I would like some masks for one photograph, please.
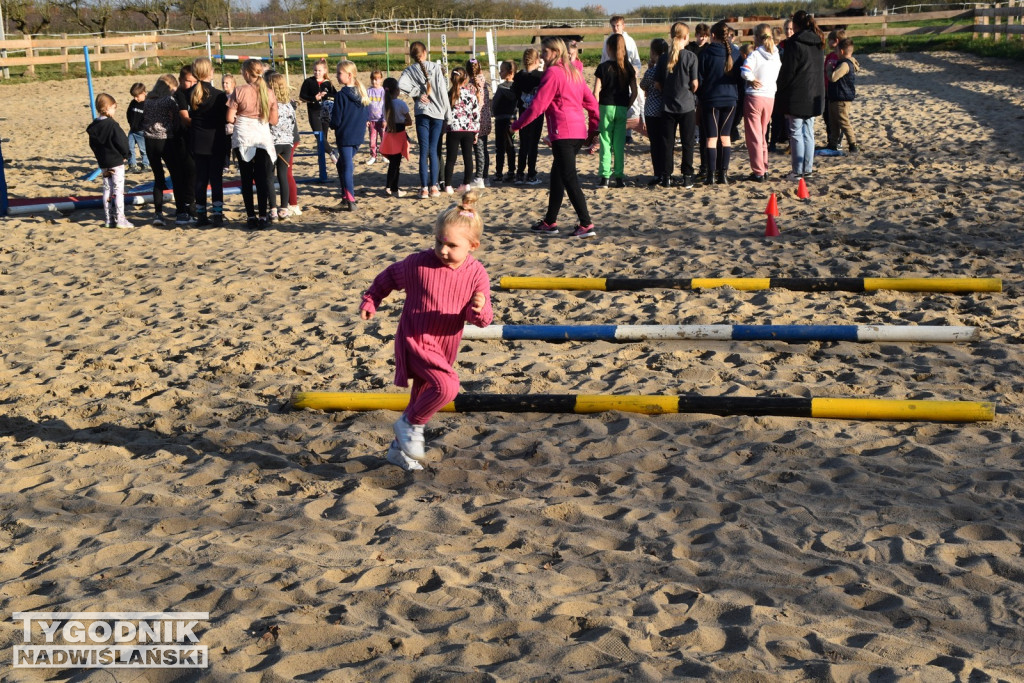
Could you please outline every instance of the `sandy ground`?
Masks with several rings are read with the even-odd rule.
[[[220,229],[151,228],[147,210],[131,210],[135,231],[104,230],[99,210],[4,219],[0,239],[0,645],[5,680],[108,679],[111,674],[10,669],[12,647],[22,641],[17,611],[209,611],[199,637],[210,653],[210,670],[119,672],[116,680],[497,680],[1024,681],[1024,462],[1022,458],[1022,324],[1024,73],[1018,65],[953,54],[864,56],[856,115],[864,152],[858,156],[818,160],[807,203],[788,182],[647,191],[647,146],[629,149],[627,190],[595,190],[596,156],[580,159],[599,238],[587,241],[534,236],[526,229],[544,210],[547,186],[491,188],[482,198],[487,229],[479,257],[491,273],[496,323],[838,323],[978,326],[982,339],[972,344],[709,342],[572,343],[464,342],[457,366],[466,392],[754,395],[996,401],[997,420],[963,425],[707,415],[443,414],[428,425],[429,470],[410,476],[382,460],[396,414],[288,411],[292,390],[394,391],[392,338],[403,298],[395,294],[368,324],[357,319],[358,296],[384,265],[431,244],[430,224],[447,201],[382,196],[384,167],[358,161],[359,211],[342,214],[336,186],[301,185],[302,216],[265,232],[249,233],[234,221]],[[93,166],[84,132],[89,116],[85,83],[72,81],[0,87],[0,121],[12,197],[97,194],[100,186],[77,180]],[[623,293],[501,291],[496,282],[503,275],[678,277],[761,276],[1002,277],[1002,293],[966,294],[745,292],[728,289]],[[763,211],[771,191],[779,193],[781,238],[765,240]],[[96,80],[125,103],[132,77]],[[405,164],[402,183],[413,190],[415,163]],[[741,150],[732,168],[737,178],[749,172]],[[775,179],[789,169],[782,155],[773,157]],[[232,196],[228,213],[240,217],[241,199]],[[312,175],[312,158],[303,158],[299,175]]]

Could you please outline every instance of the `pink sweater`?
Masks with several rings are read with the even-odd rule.
[[[523,128],[541,115],[546,113],[548,133],[551,140],[568,139],[585,139],[598,131],[599,115],[597,101],[581,76],[578,81],[570,78],[561,66],[553,66],[546,69],[536,95],[528,108],[517,121],[510,126],[513,132]]]
[[[409,377],[416,376],[418,369],[434,367],[443,362],[450,368],[454,365],[465,322],[482,327],[489,325],[493,319],[489,278],[482,264],[471,256],[457,269],[451,269],[439,260],[433,250],[425,250],[412,255],[388,267],[376,277],[362,299],[361,309],[375,313],[383,298],[395,290],[406,290],[406,298],[395,337],[396,386],[407,386]],[[484,292],[485,304],[480,314],[473,313],[468,304],[475,292]]]

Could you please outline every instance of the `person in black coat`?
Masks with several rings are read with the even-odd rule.
[[[785,112],[789,126],[790,147],[792,168],[791,179],[811,176],[815,149],[814,132],[815,118],[822,114],[825,100],[824,83],[823,79],[825,38],[812,16],[802,9],[792,16],[794,35],[786,40],[778,80],[775,106]]]
[[[128,138],[114,118],[116,109],[116,100],[108,94],[102,92],[95,100],[96,109],[99,115],[87,128],[90,146],[102,171],[103,183],[103,198],[106,227],[119,228],[130,228],[135,226],[126,220],[124,212],[124,164],[129,155]]]

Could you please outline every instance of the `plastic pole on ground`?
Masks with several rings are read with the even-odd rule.
[[[90,105],[93,121],[98,117],[98,115],[95,104],[95,99],[88,45],[83,47],[84,60],[87,74],[87,81]],[[89,181],[93,181],[102,174],[102,169],[95,169],[88,174],[82,177],[83,180]]]
[[[8,216],[8,207],[9,203],[8,190],[5,175],[5,167],[2,149],[2,144],[0,144],[0,217]]]

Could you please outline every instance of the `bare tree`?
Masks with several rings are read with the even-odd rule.
[[[18,31],[25,35],[31,35],[47,32],[53,20],[54,11],[57,9],[52,2],[47,1],[38,5],[31,0],[7,0],[4,4],[7,17],[14,24]]]
[[[80,26],[90,32],[98,32],[106,38],[109,25],[115,14],[115,7],[112,0],[95,0],[89,4],[84,0],[55,0],[54,4],[69,15]]]
[[[221,19],[229,9],[226,0],[181,0],[178,5],[189,18],[190,30],[196,30],[196,21],[202,22],[207,29],[218,28],[221,24]]]
[[[170,16],[175,6],[174,0],[121,0],[119,11],[138,13],[144,17],[159,31],[169,27]]]

